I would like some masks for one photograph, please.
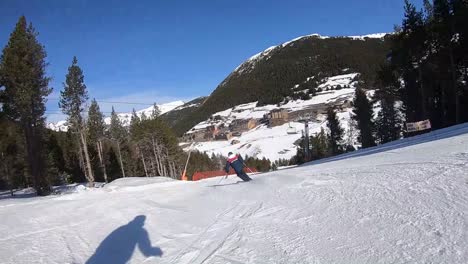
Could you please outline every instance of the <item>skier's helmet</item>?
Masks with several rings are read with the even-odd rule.
[[[229,151],[228,156],[230,156],[234,153],[230,152]]]

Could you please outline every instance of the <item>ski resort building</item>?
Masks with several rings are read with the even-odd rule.
[[[182,138],[183,141],[188,142],[197,142],[206,141],[206,131],[204,130],[197,130],[195,131],[190,131],[184,134],[184,135]]]
[[[268,114],[269,126],[272,127],[279,126],[289,122],[289,114],[287,110],[285,109],[274,109]]]
[[[251,118],[253,119],[238,119],[233,121],[230,125],[230,127],[229,127],[232,132],[245,132],[250,130],[256,127],[259,123],[257,119]]]

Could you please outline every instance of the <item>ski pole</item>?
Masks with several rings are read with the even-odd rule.
[[[250,171],[250,173],[254,174],[254,173],[244,162],[244,166]]]
[[[215,186],[219,185],[222,181],[223,179],[227,178],[228,175],[226,173],[226,176],[220,178],[220,179],[216,185]]]

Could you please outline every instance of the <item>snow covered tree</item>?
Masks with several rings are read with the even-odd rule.
[[[343,139],[344,131],[342,127],[341,127],[335,111],[332,107],[331,107],[327,109],[327,125],[329,132],[328,138],[330,150],[332,155],[337,155],[342,153],[343,152],[343,148],[341,144]]]
[[[352,117],[356,122],[357,128],[359,131],[359,141],[362,145],[362,148],[365,148],[375,146],[375,140],[373,134],[374,130],[373,109],[372,104],[367,97],[366,92],[362,89],[358,87],[356,90],[355,97],[353,101],[353,112]]]
[[[37,40],[37,33],[31,23],[28,27],[25,16],[21,16],[10,36],[8,43],[3,50],[0,60],[0,84],[4,86],[3,97],[3,108],[9,119],[16,121],[21,125],[25,137],[29,172],[32,175],[34,187],[39,195],[46,195],[50,193],[51,189],[46,175],[45,160],[45,155],[43,146],[45,125],[44,122],[45,105],[46,97],[51,93],[52,89],[48,87],[50,78],[46,76],[46,53],[43,46]]]
[[[61,92],[61,98],[59,102],[59,106],[64,114],[66,114],[71,130],[77,134],[80,142],[78,152],[79,150],[79,156],[82,162],[84,172],[89,185],[94,187],[94,175],[89,154],[87,141],[86,128],[82,114],[84,111],[85,104],[88,99],[88,95],[84,81],[84,76],[82,71],[78,64],[77,58],[73,56],[72,64],[68,69],[68,74],[67,72],[65,83],[63,83],[64,88]]]

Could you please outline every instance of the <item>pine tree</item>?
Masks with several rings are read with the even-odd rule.
[[[133,137],[136,133],[137,128],[138,130],[138,126],[139,126],[141,121],[135,110],[136,109],[133,109],[131,118],[130,123],[129,131],[131,136]]]
[[[457,60],[458,68],[460,75],[458,81],[458,98],[459,108],[460,122],[468,122],[468,52],[468,27],[465,25],[468,25],[468,2],[465,0],[451,0],[453,19],[454,31],[457,32],[453,37],[453,41],[456,42],[454,47]]]
[[[346,132],[346,152],[354,151],[355,150],[354,146],[355,142],[355,140],[357,137],[357,133],[356,129],[357,125],[356,121],[354,119],[350,118],[348,121],[347,125],[348,129]]]
[[[449,71],[450,84],[447,88],[446,92],[447,96],[450,94],[452,99],[447,99],[447,101],[451,101],[454,105],[453,113],[454,117],[454,123],[456,124],[461,122],[460,100],[459,101],[460,91],[457,80],[459,74],[456,66],[457,56],[455,52],[460,43],[455,35],[456,34],[460,34],[455,31],[455,20],[453,14],[453,2],[446,0],[433,0],[433,12],[432,29],[436,39],[438,39],[434,43],[440,54],[444,54],[440,58],[440,64],[444,64]],[[468,6],[468,3],[464,4]]]
[[[376,119],[376,134],[380,144],[381,144],[396,140],[401,137],[402,123],[402,119],[399,111],[396,106],[396,102],[398,98],[399,90],[399,82],[396,75],[396,71],[389,65],[387,64],[382,66],[378,73],[378,82],[379,89],[376,93],[376,96],[379,100],[381,108]]]
[[[109,135],[112,140],[117,141],[123,142],[126,138],[127,133],[125,129],[122,124],[122,123],[118,115],[115,111],[114,107],[112,107],[110,125],[108,131]]]
[[[111,139],[115,144],[116,150],[118,157],[123,178],[124,177],[126,177],[123,159],[122,156],[122,143],[126,140],[127,134],[126,136],[127,133],[121,122],[121,121],[114,109],[114,107],[112,107],[111,115],[111,119],[110,126],[108,131]]]
[[[403,80],[405,81],[405,88],[410,96],[407,103],[409,112],[407,114],[410,120],[417,121],[428,118],[427,99],[427,88],[424,83],[423,78],[423,72],[426,61],[427,49],[427,32],[424,25],[424,16],[422,11],[417,11],[415,6],[407,0],[405,0],[405,15],[402,27],[402,46],[400,50],[403,54],[402,68],[405,72]]]
[[[145,113],[146,112],[142,112],[141,117],[140,115],[140,120],[143,121],[147,120],[148,119]]]
[[[342,127],[341,127],[335,111],[332,107],[331,107],[327,109],[327,126],[329,130],[330,134],[328,135],[328,139],[331,152],[332,155],[337,155],[342,153],[343,152],[343,148],[341,144],[341,143],[343,139],[344,131]]]
[[[105,144],[104,140],[105,132],[105,126],[104,117],[96,100],[94,98],[91,103],[90,107],[88,111],[87,130],[88,133],[89,143],[91,146],[95,146],[96,153],[98,157],[99,165],[105,182],[108,182],[108,179],[105,161]]]
[[[87,128],[88,135],[89,141],[90,144],[94,144],[104,137],[105,130],[106,126],[104,120],[104,116],[102,112],[100,111],[100,107],[95,99],[93,99],[90,106],[88,111]]]
[[[83,113],[85,104],[88,99],[88,95],[87,93],[86,86],[84,83],[84,77],[83,73],[81,69],[77,64],[78,62],[76,57],[73,57],[72,64],[68,69],[68,72],[66,76],[66,80],[63,84],[64,88],[61,92],[61,98],[59,103],[59,107],[63,110],[61,111],[68,116],[68,121],[71,128],[76,130],[80,130],[83,125],[83,118],[82,113]]]
[[[50,78],[46,76],[46,53],[43,46],[38,42],[36,38],[38,34],[35,30],[32,24],[27,25],[26,17],[22,16],[19,20],[10,36],[9,42],[3,50],[0,60],[0,77],[1,83],[5,88],[3,94],[4,99],[3,106],[6,115],[11,119],[20,122],[25,137],[29,170],[32,176],[34,185],[38,195],[46,195],[50,193],[50,185],[46,177],[45,158],[43,145],[45,124],[44,125],[45,102],[47,96],[51,93],[52,89],[48,87]]]
[[[298,165],[305,163],[305,154],[304,149],[302,146],[305,144],[303,143],[305,139],[304,137],[301,137],[300,142],[300,147],[297,147],[296,151],[296,155],[292,158],[291,159],[291,163],[294,164],[300,164]]]
[[[376,130],[377,137],[380,143],[381,144],[393,141],[399,139],[401,136],[401,119],[398,112],[396,108],[394,99],[390,96],[383,96],[380,100],[381,109],[378,114],[376,121],[376,125],[377,131]]]
[[[330,156],[330,150],[329,141],[327,135],[325,131],[322,126],[320,133],[319,133],[314,136],[313,134],[310,138],[311,143],[309,144],[313,147],[311,147],[311,156],[312,160],[315,160],[325,158]]]
[[[160,116],[161,112],[160,108],[159,107],[155,102],[153,105],[153,109],[151,114],[151,118],[154,119],[155,119]]]
[[[363,148],[375,146],[375,141],[373,133],[374,132],[373,111],[372,104],[367,97],[366,92],[362,89],[358,87],[356,90],[355,97],[353,101],[353,112],[352,119],[356,120],[357,128],[359,131],[359,141]]]
[[[54,185],[61,185],[65,183],[64,179],[65,169],[65,164],[63,152],[62,148],[59,144],[56,136],[56,132],[50,131],[49,130],[49,134],[47,142],[47,154],[48,152],[47,160],[47,164],[48,174],[50,178]]]
[[[86,129],[82,114],[84,110],[84,106],[88,98],[86,87],[84,83],[84,76],[82,71],[78,64],[77,58],[73,56],[72,64],[68,69],[65,83],[63,83],[64,88],[61,92],[61,98],[58,106],[61,108],[63,113],[67,115],[68,121],[70,125],[70,129],[77,134],[80,142],[78,152],[79,150],[79,156],[82,161],[83,169],[89,185],[94,187],[94,175],[88,150],[87,137],[85,130]]]
[[[0,115],[0,189],[10,189],[10,194],[13,195],[13,189],[20,187],[26,187],[29,183],[25,177],[27,169],[27,165],[24,161],[24,155],[25,157],[23,138],[20,127],[15,123],[7,120],[4,116]]]
[[[411,122],[429,119],[433,128],[441,128],[468,120],[468,90],[467,86],[468,74],[465,70],[468,64],[467,55],[467,43],[468,3],[464,0],[424,0],[424,11],[417,11],[415,6],[406,1],[405,10],[405,16],[400,30],[391,37],[392,43],[391,65],[398,73],[397,79],[401,81],[399,96],[402,102],[406,121]]]

